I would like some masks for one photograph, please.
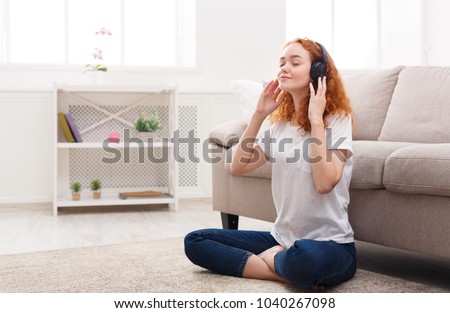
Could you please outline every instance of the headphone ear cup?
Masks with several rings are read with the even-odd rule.
[[[327,69],[327,65],[325,62],[321,61],[316,61],[311,65],[310,76],[313,81],[313,83],[316,87],[317,86],[319,77],[323,77],[326,76]]]

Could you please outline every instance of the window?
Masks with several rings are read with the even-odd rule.
[[[102,50],[104,59],[100,62],[109,65],[164,67],[195,67],[196,19],[196,0],[25,0],[0,0],[0,31],[0,63],[79,64],[94,63],[92,55],[95,49]],[[95,35],[103,27],[111,31],[112,35]]]
[[[6,47],[7,51],[6,56],[9,56],[9,63],[23,63],[27,62],[42,63],[64,63],[64,1],[52,0],[34,1],[16,0],[9,2],[9,24],[7,37],[9,40]]]
[[[287,41],[297,37],[308,37],[322,43],[329,51],[338,67],[345,70],[386,68],[401,64],[406,65],[421,65],[423,51],[421,33],[422,24],[421,11],[421,0],[286,0],[286,27]],[[408,8],[406,13],[404,8]]]

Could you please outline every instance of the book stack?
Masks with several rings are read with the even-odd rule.
[[[65,138],[67,142],[82,142],[82,139],[80,135],[79,131],[72,114],[70,113],[65,114],[62,112],[58,112],[58,117],[59,123],[61,127]]]

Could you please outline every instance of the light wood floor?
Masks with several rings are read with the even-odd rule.
[[[166,206],[123,207],[113,208],[68,208],[61,210],[59,216],[53,217],[50,204],[0,204],[0,255],[101,245],[153,240],[182,237],[192,230],[204,228],[221,228],[220,213],[212,211],[211,199],[181,199],[178,212],[169,211]],[[385,274],[423,283],[446,289],[450,292],[450,260],[423,256],[418,254],[379,246],[361,242],[357,242],[358,258],[358,267]],[[271,230],[272,223],[241,217],[239,223],[239,229],[266,230]]]

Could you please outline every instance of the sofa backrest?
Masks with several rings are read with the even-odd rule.
[[[398,141],[420,143],[450,143],[450,67],[407,67],[400,72],[398,79],[381,133],[378,140],[387,141]]]
[[[343,75],[343,79],[347,93],[350,99],[354,116],[354,121],[353,140],[377,140],[381,132],[397,81],[399,73],[404,67],[399,66],[394,68],[386,70],[346,75]]]

